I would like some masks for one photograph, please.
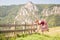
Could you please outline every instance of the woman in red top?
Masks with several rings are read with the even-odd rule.
[[[41,20],[40,26],[41,24],[41,30],[42,32],[47,31],[49,31],[47,23],[45,20]]]
[[[49,31],[47,23],[43,18],[42,20],[38,20],[35,22],[39,24],[37,25],[41,25],[40,26],[42,33],[45,31]]]

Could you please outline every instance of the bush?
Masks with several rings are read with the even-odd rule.
[[[6,40],[5,36],[2,34],[0,34],[0,40]]]

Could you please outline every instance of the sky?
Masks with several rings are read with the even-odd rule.
[[[0,0],[0,6],[3,5],[15,5],[24,4],[28,2],[29,1],[30,1],[36,4],[60,4],[60,0]]]

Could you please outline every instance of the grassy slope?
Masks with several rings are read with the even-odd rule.
[[[29,35],[23,38],[23,37],[18,38],[15,40],[60,40],[60,27],[53,27],[55,28],[50,28],[50,31],[49,32],[45,32],[45,34],[44,35],[40,34],[39,36],[39,34],[35,34]]]
[[[44,33],[51,36],[55,36],[60,34],[60,27],[52,27],[54,28],[49,28],[49,32]]]

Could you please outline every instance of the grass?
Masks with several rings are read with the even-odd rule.
[[[60,37],[56,35],[57,36],[53,36],[43,35],[39,34],[41,35],[37,34],[31,34],[33,35],[29,35],[23,38],[24,37],[20,37],[15,40],[60,40]]]
[[[41,34],[37,33],[29,35],[28,34],[20,35],[18,34],[16,38],[14,37],[7,39],[10,40],[60,40],[60,27],[52,27],[54,28],[49,28],[49,32],[45,32],[44,34],[39,33]],[[5,35],[0,35],[0,40],[8,40],[3,36]]]
[[[50,29],[49,32],[47,32],[43,34],[35,34],[29,35],[25,35],[25,37],[19,37],[15,39],[18,40],[60,40],[60,27],[54,27],[52,28],[48,28]]]

